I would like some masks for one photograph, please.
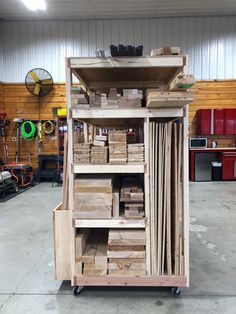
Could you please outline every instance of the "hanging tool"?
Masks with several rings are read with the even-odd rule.
[[[8,148],[6,138],[7,135],[6,128],[10,123],[10,121],[5,119],[7,115],[5,111],[0,111],[0,136],[2,140],[0,144],[1,147],[2,145],[3,150],[3,154],[4,158],[3,162],[6,163],[8,162]]]

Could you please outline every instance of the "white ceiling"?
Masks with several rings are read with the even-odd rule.
[[[171,16],[184,16],[207,15],[231,15],[236,14],[236,0],[63,0],[46,0],[48,8],[46,12],[32,12],[27,9],[20,0],[0,0],[0,19],[33,19],[37,18],[42,19],[81,19],[104,18],[152,17]]]

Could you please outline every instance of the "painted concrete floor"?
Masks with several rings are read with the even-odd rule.
[[[179,313],[183,314],[204,313],[236,314],[236,182],[216,182],[214,183],[190,183],[190,288],[183,290],[181,296],[176,298],[172,297],[167,289],[155,289],[93,288],[85,288],[77,299],[73,296],[68,282],[58,282],[54,280],[52,209],[57,205],[61,198],[61,188],[53,187],[48,183],[43,183],[4,203],[0,203],[0,313],[20,314],[27,313],[78,313],[82,314],[101,313],[131,314],[144,313]]]

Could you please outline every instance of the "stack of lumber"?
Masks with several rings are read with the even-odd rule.
[[[123,180],[121,187],[120,196],[120,202],[124,202],[124,216],[127,218],[139,218],[144,216],[144,195],[142,186],[141,186],[136,178],[130,178],[128,177]]]
[[[95,137],[91,151],[91,163],[94,164],[106,164],[108,161],[108,146],[106,146],[107,142],[107,136],[105,135],[96,135]]]
[[[177,92],[160,91],[156,89],[148,89],[146,93],[146,107],[151,108],[181,108],[190,103],[194,100],[194,96],[193,93],[189,92],[183,92],[185,91],[180,92],[176,91]]]
[[[156,48],[151,50],[151,54],[150,54],[151,56],[168,55],[179,55],[181,54],[181,50],[180,47],[172,47],[168,46],[170,47]]]
[[[83,275],[90,276],[102,276],[107,275],[107,258],[108,236],[108,230],[106,229],[93,229],[95,230],[91,230],[85,247],[81,258],[83,273]]]
[[[92,146],[91,151],[91,163],[94,164],[107,164],[108,160],[108,146],[103,147],[97,146]]]
[[[74,180],[74,207],[73,214],[74,218],[83,218],[87,219],[91,218],[98,219],[107,218],[111,218],[112,214],[113,190],[113,175],[84,175]]]
[[[151,269],[153,275],[174,275],[178,276],[183,274],[183,231],[181,226],[183,213],[182,201],[182,180],[181,176],[182,158],[182,141],[183,133],[182,123],[169,122],[167,123],[159,123],[151,122],[149,131],[150,139],[149,145],[150,149],[150,202],[151,222],[150,226],[151,234]]]
[[[108,239],[108,249],[107,253],[108,261],[108,275],[126,275],[137,276],[146,274],[145,267],[146,269],[145,258],[145,229],[110,229]]]
[[[128,144],[127,147],[127,162],[131,164],[141,164],[145,162],[145,153],[144,144],[142,143],[136,143],[132,144]]]
[[[71,104],[73,108],[82,109],[88,109],[89,107],[89,105],[86,97],[84,93],[82,92],[80,88],[74,87],[73,87],[71,91]]]
[[[92,108],[100,108],[101,106],[101,92],[99,91],[95,91],[97,92],[91,92],[89,95],[89,107]]]
[[[90,229],[83,229],[83,228],[79,230],[75,238],[75,274],[78,275],[82,275],[82,256],[86,246],[90,232]]]
[[[108,108],[108,101],[106,93],[102,93],[101,96],[101,108]]]
[[[126,164],[127,156],[127,141],[126,130],[117,130],[113,129],[115,130],[109,130],[108,142],[109,146],[109,163],[112,164]]]
[[[108,135],[96,135],[93,143],[94,146],[98,146],[102,147],[106,146],[108,137],[106,136]]]
[[[112,108],[117,108],[119,107],[118,102],[118,97],[117,90],[116,88],[112,88],[109,90],[108,99],[108,106]]]
[[[143,96],[142,94],[142,90],[134,89],[123,89],[123,96],[119,97],[118,102],[120,108],[136,108],[141,107],[141,101]]]
[[[73,159],[74,163],[81,164],[87,164],[91,162],[91,144],[89,143],[75,143],[73,147]]]

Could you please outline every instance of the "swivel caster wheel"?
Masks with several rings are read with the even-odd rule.
[[[171,294],[176,297],[177,296],[179,296],[181,292],[181,288],[179,287],[174,287],[172,288],[171,289]]]
[[[74,296],[78,296],[83,288],[83,286],[74,286],[72,289],[73,294]]]

